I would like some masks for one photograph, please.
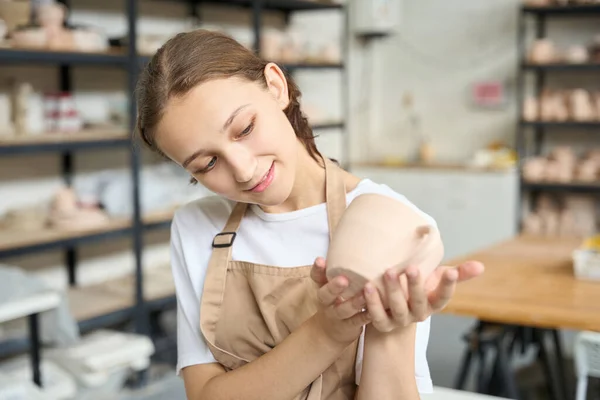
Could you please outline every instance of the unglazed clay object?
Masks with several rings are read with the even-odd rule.
[[[101,210],[90,207],[84,208],[80,207],[77,197],[74,191],[70,188],[65,187],[60,189],[56,194],[54,198],[49,216],[49,224],[53,229],[74,231],[90,229],[103,225],[109,221],[107,214]]]
[[[20,231],[33,231],[42,229],[46,226],[47,220],[47,216],[45,210],[40,206],[28,206],[28,207],[9,209],[0,220],[0,228],[4,229]]]
[[[524,162],[523,171],[523,176],[525,180],[534,182],[537,181],[541,181],[545,179],[546,169],[547,160],[543,157],[531,157]]]
[[[590,56],[587,48],[578,44],[577,46],[573,46],[569,47],[566,53],[565,58],[567,62],[574,64],[579,64],[589,62]]]
[[[576,169],[575,176],[576,180],[583,182],[595,182],[598,178],[598,163],[593,159],[586,159],[581,161],[577,164]]]
[[[583,89],[575,89],[569,94],[570,114],[572,120],[582,122],[592,121],[596,119],[596,112],[594,103],[592,98],[589,92]]]
[[[529,53],[529,58],[530,62],[537,64],[546,64],[556,62],[558,57],[557,50],[555,45],[553,41],[549,39],[537,39],[533,44]]]
[[[412,264],[419,268],[421,276],[426,277],[437,267],[443,258],[444,250],[439,231],[424,218],[412,207],[390,197],[377,194],[363,194],[354,199],[345,211],[336,228],[327,255],[327,276],[329,280],[341,274],[349,279],[350,285],[341,295],[345,300],[362,291],[367,282],[373,282],[382,294],[386,292],[383,277],[384,272],[392,267],[400,273]]]
[[[523,118],[527,121],[536,121],[538,118],[539,108],[539,104],[538,100],[534,97],[529,97],[525,98],[523,105]]]
[[[530,213],[524,217],[523,224],[523,232],[527,234],[534,235],[541,235],[543,232],[542,218],[538,214],[534,213]]]

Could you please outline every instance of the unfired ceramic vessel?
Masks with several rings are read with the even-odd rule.
[[[438,230],[422,217],[416,210],[401,202],[387,196],[376,194],[362,194],[352,201],[344,213],[335,230],[327,255],[327,275],[329,280],[339,275],[343,275],[349,279],[350,285],[341,296],[347,300],[362,290],[367,282],[372,281],[382,294],[386,292],[382,274],[391,267],[399,271],[403,271],[410,265],[418,266],[422,277],[428,276],[441,262],[444,252],[443,244]]]

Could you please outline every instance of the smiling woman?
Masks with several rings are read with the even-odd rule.
[[[345,276],[325,280],[325,256],[336,224],[349,203],[363,193],[379,193],[410,205],[434,226],[436,222],[391,188],[354,176],[320,154],[299,103],[300,91],[291,78],[274,63],[266,62],[229,37],[205,29],[176,35],[157,52],[140,77],[137,93],[139,135],[149,147],[181,166],[197,181],[216,195],[194,201],[176,211],[171,230],[171,259],[178,300],[178,372],[182,374],[189,399],[283,399],[306,400],[394,399],[411,400],[432,389],[426,357],[430,315],[446,305],[459,275],[466,279],[479,273],[472,267],[459,274],[453,269],[439,269],[426,283],[417,266],[407,269],[409,294],[403,292],[398,273],[388,274],[385,294],[369,288],[350,299],[338,298],[349,283]]]

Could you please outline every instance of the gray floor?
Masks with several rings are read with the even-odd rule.
[[[185,392],[181,378],[174,375],[170,375],[151,383],[144,388],[139,390],[124,392],[118,400],[166,400],[164,399],[173,400],[186,400]]]

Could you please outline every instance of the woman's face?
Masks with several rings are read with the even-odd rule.
[[[234,78],[211,80],[199,85],[182,98],[171,99],[157,128],[156,143],[166,155],[188,171],[196,180],[208,189],[231,200],[270,206],[282,204],[289,195],[295,180],[297,155],[301,144],[283,111],[288,104],[287,83],[281,71],[272,63],[265,70],[268,85],[266,89],[257,83]]]

